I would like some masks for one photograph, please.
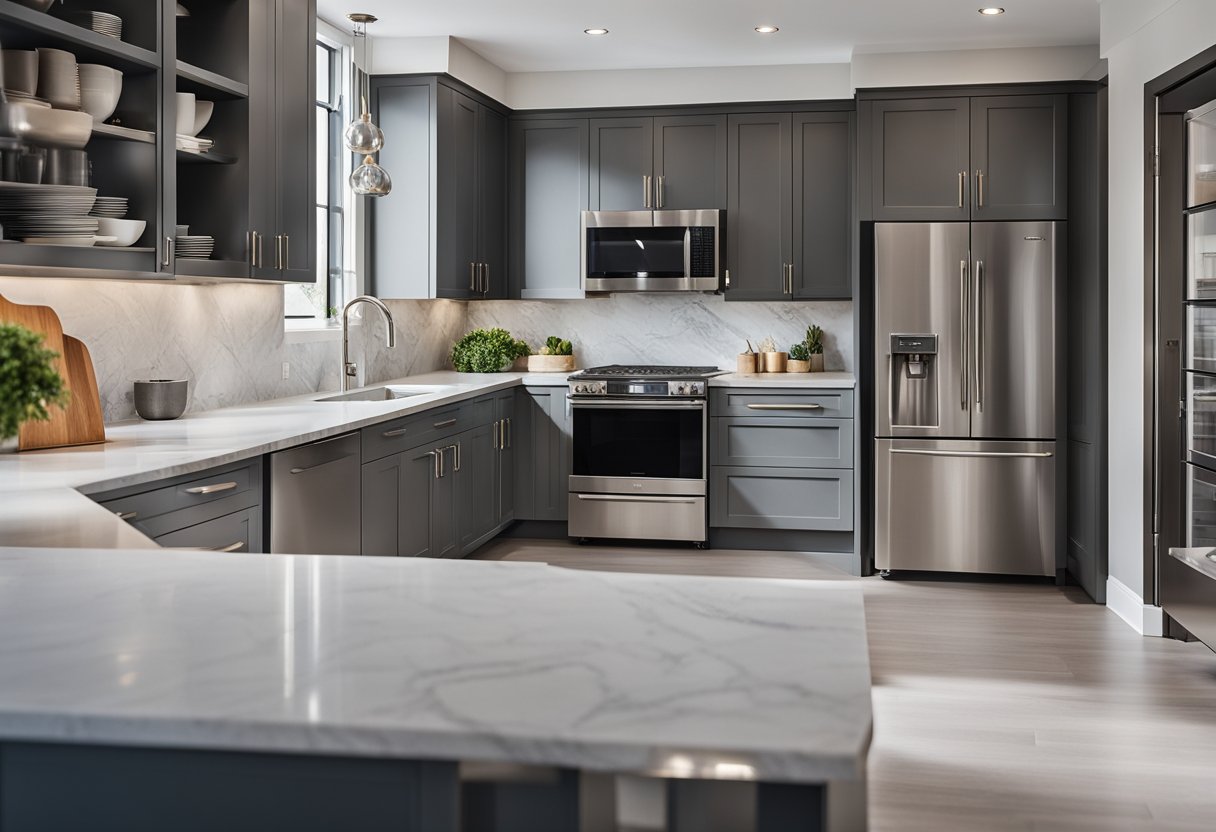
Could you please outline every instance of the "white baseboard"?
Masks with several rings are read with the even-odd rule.
[[[1162,608],[1144,603],[1139,595],[1113,576],[1107,576],[1107,607],[1143,636],[1161,637],[1164,631],[1164,620]]]

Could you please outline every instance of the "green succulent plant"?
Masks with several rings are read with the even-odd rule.
[[[0,440],[17,436],[21,424],[27,421],[45,421],[51,419],[51,407],[66,407],[69,397],[69,392],[54,363],[59,354],[44,347],[43,336],[20,326],[0,324]]]
[[[824,351],[823,342],[824,331],[817,325],[810,325],[806,332],[806,338],[804,342],[810,354],[815,355],[823,354]]]
[[[805,341],[791,345],[789,352],[789,359],[797,361],[809,361],[810,357],[810,351]]]
[[[548,356],[569,356],[573,354],[573,350],[572,343],[557,336],[551,336],[547,338],[545,346],[541,348],[540,354]]]

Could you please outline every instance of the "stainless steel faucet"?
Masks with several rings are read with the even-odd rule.
[[[366,303],[374,306],[380,310],[385,319],[387,327],[387,333],[386,346],[391,349],[395,347],[396,342],[394,321],[391,312],[381,300],[369,295],[357,296],[344,306],[342,317],[342,357],[341,392],[346,393],[349,389],[350,378],[357,378],[358,369],[356,363],[350,361],[349,350],[349,312],[355,306],[361,303]]]

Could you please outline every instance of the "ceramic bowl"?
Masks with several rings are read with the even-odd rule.
[[[98,236],[103,237],[114,237],[114,242],[98,242],[98,245],[110,247],[128,247],[134,245],[144,233],[147,223],[143,220],[114,219],[98,217]]]
[[[105,66],[93,64],[80,64],[79,68],[80,76],[81,106],[83,110],[91,115],[95,123],[101,124],[112,115],[118,104],[121,95],[123,75],[118,70]]]
[[[195,122],[196,106],[196,97],[194,93],[184,93],[178,92],[176,96],[176,134],[181,135],[191,135],[191,131]]]
[[[37,52],[33,50],[11,50],[5,49],[3,53],[4,88],[9,91],[20,93],[26,96],[34,96],[38,88],[38,73],[39,65]]]
[[[20,102],[11,102],[3,110],[2,116],[7,123],[0,130],[7,129],[8,133],[25,142],[56,147],[83,148],[88,142],[92,132],[93,118],[87,113],[56,109]]]
[[[214,109],[214,102],[203,100],[196,100],[195,105],[195,116],[191,131],[189,135],[197,137],[200,132],[204,129],[212,117]]]
[[[50,102],[52,106],[59,109],[76,110],[80,109],[80,96],[78,70],[75,55],[62,50],[46,48],[37,49],[39,65],[38,80],[38,97]]]

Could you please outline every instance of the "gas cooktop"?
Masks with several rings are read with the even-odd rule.
[[[696,366],[611,365],[586,369],[570,377],[591,380],[604,379],[637,378],[654,379],[701,379],[719,375],[725,372],[716,367]]]
[[[703,399],[706,395],[706,379],[724,373],[718,367],[668,366],[641,366],[612,365],[584,370],[569,377],[571,397],[600,396],[654,398],[680,398]]]

